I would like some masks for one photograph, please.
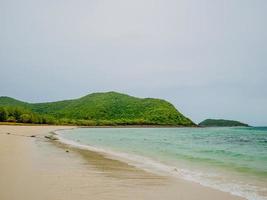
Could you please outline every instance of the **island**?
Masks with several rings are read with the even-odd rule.
[[[44,103],[29,103],[21,101],[8,97],[0,97],[0,122],[9,122],[24,123],[43,124],[69,125],[90,126],[105,126],[128,125],[149,125],[172,126],[196,126],[194,122],[181,113],[170,103],[162,99],[148,98],[139,98],[112,91],[113,92],[97,93],[93,93],[80,98],[75,99]]]
[[[205,120],[200,123],[199,122],[199,126],[204,127],[234,127],[238,126],[243,127],[249,127],[249,125],[241,122],[232,120],[218,119],[207,119]]]

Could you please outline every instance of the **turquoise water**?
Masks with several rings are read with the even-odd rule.
[[[153,168],[167,172],[172,175],[176,175],[186,179],[188,179],[228,192],[251,199],[267,199],[267,128],[260,128],[82,128],[65,131],[62,137],[80,144],[105,150],[111,153],[117,152],[121,153],[129,159],[133,158],[137,163],[139,158],[139,166]]]

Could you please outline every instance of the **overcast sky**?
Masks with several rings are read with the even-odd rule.
[[[255,125],[267,125],[267,0],[105,0],[0,0],[0,96],[9,96],[31,102],[38,102],[59,100],[79,97],[94,92],[111,90],[121,92],[140,97],[155,97],[167,99],[171,102],[184,114],[197,122],[207,118],[218,118],[235,119]]]

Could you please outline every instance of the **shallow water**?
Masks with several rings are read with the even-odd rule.
[[[202,184],[238,195],[252,200],[267,199],[267,128],[260,128],[82,128],[65,131],[62,135],[64,138],[80,144],[104,150],[108,152],[139,162],[139,166],[166,172],[173,175],[198,182]]]

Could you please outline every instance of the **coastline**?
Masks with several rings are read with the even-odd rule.
[[[162,176],[148,172],[102,154],[69,146],[56,141],[50,141],[43,137],[51,132],[61,129],[68,129],[76,127],[62,126],[0,126],[0,176],[3,177],[0,181],[0,199],[6,200],[15,199],[25,199],[29,200],[38,199],[86,199],[90,198],[95,199],[178,199],[185,199],[189,200],[200,199],[238,200],[242,198],[188,181],[174,179],[166,176]],[[26,136],[24,137],[14,137],[16,136]],[[8,132],[13,135],[7,135]]]
[[[197,125],[193,126],[184,126],[166,125],[107,125],[89,126],[83,126],[72,124],[61,124],[63,125],[57,124],[41,124],[27,123],[23,123],[5,122],[0,122],[0,126],[6,125],[11,126],[48,126],[56,126],[61,127],[59,126],[69,127],[86,128],[203,128]]]

